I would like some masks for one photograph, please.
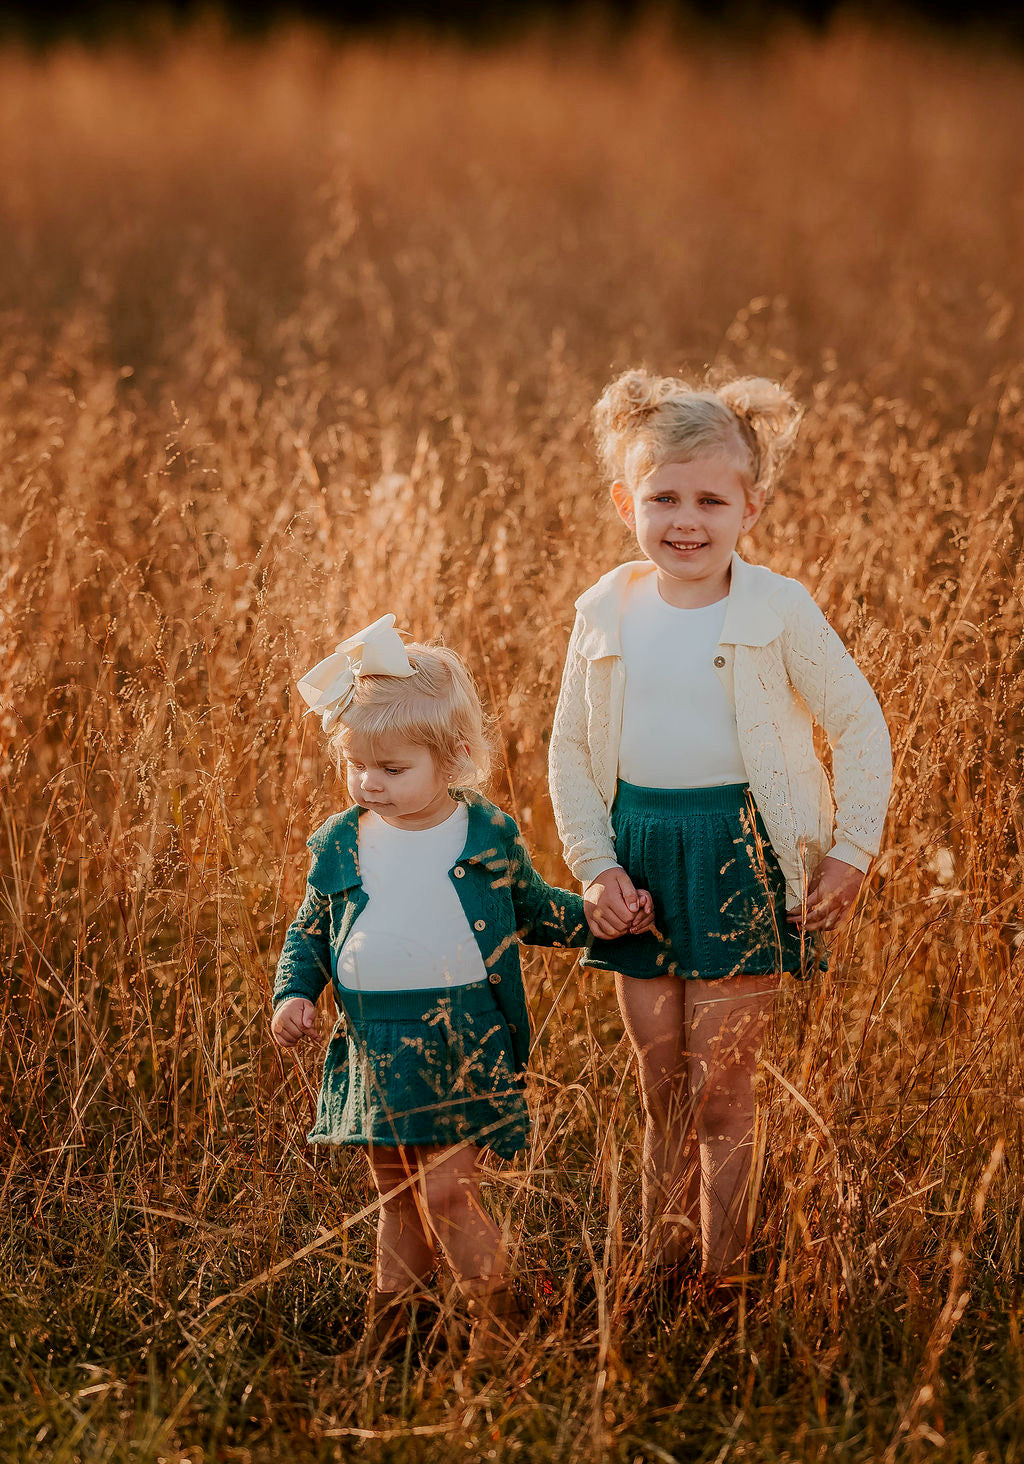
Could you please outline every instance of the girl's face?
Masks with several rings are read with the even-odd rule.
[[[398,737],[382,737],[371,742],[352,731],[343,736],[342,749],[346,759],[348,791],[354,803],[377,812],[387,823],[399,828],[421,829],[435,826],[451,814],[453,806],[447,775],[436,766],[431,749]]]
[[[740,536],[754,525],[763,505],[763,496],[751,496],[734,455],[714,452],[688,461],[663,463],[640,481],[632,493],[622,480],[613,484],[612,493],[619,515],[635,534],[641,551],[657,568],[660,591],[667,600],[689,601],[696,596],[704,604],[728,594],[730,560]]]

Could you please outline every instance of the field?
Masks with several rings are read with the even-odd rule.
[[[1024,1452],[1022,873],[1024,322],[1024,64],[1019,57],[841,23],[826,36],[673,37],[655,23],[618,42],[592,28],[473,51],[411,39],[342,46],[295,28],[248,48],[209,25],[149,48],[0,53],[0,573],[0,946],[6,978],[0,1008],[0,1459],[26,1464],[304,1464],[308,1461],[780,1461],[1018,1460]],[[565,880],[544,779],[546,742],[575,595],[631,551],[596,474],[587,412],[610,373],[637,361],[665,371],[723,366],[785,378],[807,406],[800,446],[747,553],[806,582],[871,677],[892,726],[897,772],[887,843],[854,926],[834,940],[830,974],[784,996],[764,1061],[757,1196],[762,1291],[734,1315],[693,1310],[628,1322],[637,1281],[638,1121],[630,1064],[609,982],[556,954],[530,956],[526,970],[538,1043],[529,1094],[537,1125],[528,1161],[495,1170],[488,1196],[510,1232],[516,1269],[543,1288],[545,1312],[493,1378],[406,1367],[369,1386],[352,1358],[369,1275],[372,1196],[359,1159],[305,1146],[320,1052],[280,1055],[268,1041],[269,990],[282,933],[303,891],[306,833],[345,797],[291,683],[338,638],[390,608],[418,636],[441,634],[471,660],[503,740],[492,795],[519,818],[545,875]]]

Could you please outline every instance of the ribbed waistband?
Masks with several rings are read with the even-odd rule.
[[[617,812],[646,813],[677,816],[712,813],[734,810],[745,803],[749,785],[745,783],[688,788],[656,788],[634,785],[619,779],[613,808]]]
[[[497,1004],[490,984],[487,980],[451,986],[407,990],[374,990],[364,991],[342,987],[336,989],[347,1014],[355,1020],[421,1021],[445,1008],[453,1013],[494,1011]]]

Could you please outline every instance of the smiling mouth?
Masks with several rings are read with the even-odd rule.
[[[707,541],[675,541],[665,540],[664,543],[670,548],[676,552],[683,553],[691,553],[703,548],[708,547]]]

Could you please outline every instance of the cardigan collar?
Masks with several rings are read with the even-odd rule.
[[[628,589],[631,584],[656,572],[653,563],[647,559],[625,563],[608,572],[576,600],[575,605],[583,620],[583,631],[578,644],[582,655],[591,661],[608,656],[621,656],[621,617]],[[784,621],[770,604],[773,575],[766,567],[749,563],[733,551],[728,600],[720,643],[764,646],[774,639],[784,627]]]
[[[306,842],[314,857],[310,877],[311,882],[324,893],[347,890],[362,885],[358,861],[358,819],[364,808],[355,804],[329,820],[311,835]],[[506,822],[505,815],[474,789],[452,789],[452,796],[467,805],[468,823],[467,838],[458,862],[488,862],[501,854],[500,833]]]

